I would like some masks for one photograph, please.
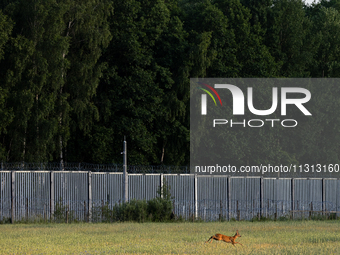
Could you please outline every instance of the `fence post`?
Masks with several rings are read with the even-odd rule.
[[[275,208],[275,212],[274,216],[275,222],[277,219],[277,211],[278,203],[276,200],[275,204],[276,204]]]
[[[206,220],[206,201],[204,198],[204,223]]]
[[[194,177],[194,194],[195,210],[195,217],[197,220],[198,216],[198,191],[197,193],[198,189],[198,185],[197,174],[195,174]]]
[[[322,178],[322,207],[323,215],[325,215],[325,211],[326,207],[325,202],[326,201],[325,194],[325,180],[326,179]]]
[[[231,178],[232,177],[228,176],[228,221],[230,221],[231,215],[231,187],[230,189],[231,183]]]
[[[264,207],[263,199],[264,195],[263,197],[264,194],[263,189],[263,176],[261,176],[260,183],[260,217],[259,221],[263,215],[263,205]]]
[[[54,199],[54,171],[51,171],[50,174],[50,221],[52,221],[54,212],[54,204],[55,206]]]
[[[44,220],[46,224],[47,222],[47,206],[45,202],[44,204]]]
[[[161,193],[160,194],[162,199],[163,197],[163,173],[161,173],[160,176],[160,191]]]
[[[237,220],[240,221],[240,217],[239,204],[237,199],[236,210],[237,208]]]
[[[270,206],[269,201],[271,200],[267,199],[267,211],[266,216],[269,217],[270,217],[270,213],[269,212],[270,210]]]
[[[312,217],[313,203],[314,202],[311,202],[310,207],[309,215],[309,219],[310,221]]]
[[[25,216],[27,223],[28,221],[28,199],[26,196],[25,203]]]
[[[17,171],[12,171],[11,174],[11,223],[13,224],[15,221],[15,172]]]
[[[124,183],[123,187],[124,191],[123,190],[124,197],[124,201],[125,203],[128,202],[128,181],[127,164],[127,143],[124,136],[123,150],[122,155],[123,153],[123,168],[124,172],[123,173]]]
[[[67,205],[66,216],[66,222],[68,225],[69,213],[69,208]]]
[[[253,199],[252,210],[251,208],[252,212],[252,218],[257,217],[253,215],[257,215],[255,213],[256,204],[255,199]]]
[[[294,204],[295,197],[294,192],[294,178],[292,178],[291,181],[291,214],[293,221],[294,219],[294,209],[295,211]]]
[[[84,199],[84,222],[88,222],[86,211],[86,202]]]
[[[88,173],[88,216],[89,214],[88,219],[89,220],[87,221],[92,222],[92,173],[90,170]]]
[[[222,206],[223,208],[222,200],[220,200],[220,210],[219,221],[222,221],[223,219],[223,213]]]

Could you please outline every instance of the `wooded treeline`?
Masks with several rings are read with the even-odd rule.
[[[184,165],[189,163],[189,77],[340,77],[340,0],[322,1],[307,7],[302,0],[80,0],[1,0],[0,31],[0,161],[15,162],[21,161],[32,162],[58,161],[104,163],[122,163],[122,147],[123,137],[128,138],[128,164],[153,164]],[[336,94],[331,94],[336,101]]]

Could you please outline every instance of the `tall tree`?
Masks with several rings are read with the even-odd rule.
[[[91,124],[94,108],[90,102],[95,93],[102,68],[97,61],[101,54],[101,49],[107,45],[110,37],[106,21],[111,11],[110,3],[103,1],[57,1],[53,0],[45,1],[36,0],[26,1],[17,0],[9,3],[5,1],[1,3],[5,11],[15,22],[13,34],[17,41],[12,46],[14,54],[9,54],[6,59],[6,72],[7,82],[11,83],[11,97],[8,104],[13,108],[14,116],[11,128],[11,132],[6,138],[7,160],[14,161],[43,161],[57,159],[63,160],[63,150],[69,137],[70,121],[72,117],[75,121],[74,127],[86,131]]]
[[[109,67],[104,78],[99,87],[97,99],[98,107],[101,113],[101,119],[95,129],[100,132],[89,136],[90,143],[95,153],[91,155],[92,161],[103,162],[121,161],[121,143],[126,135],[129,148],[128,160],[132,164],[146,164],[157,161],[158,156],[156,151],[158,133],[155,127],[157,118],[163,111],[163,91],[157,82],[157,75],[162,76],[162,72],[166,71],[158,66],[154,59],[154,48],[170,19],[170,12],[162,0],[152,1],[114,0],[115,15],[110,18],[110,28],[113,38],[105,54],[103,61],[107,62]]]
[[[274,0],[268,15],[268,24],[265,42],[275,60],[281,67],[278,72],[278,76],[283,77],[308,77],[309,75],[308,65],[313,62],[313,56],[316,48],[314,35],[310,33],[311,23],[305,13],[303,0]]]
[[[13,25],[13,21],[9,19],[6,15],[5,16],[1,10],[0,13],[0,69],[1,67],[0,74],[0,133],[0,160],[6,160],[6,152],[4,140],[4,136],[8,131],[8,125],[12,122],[13,118],[13,113],[12,109],[8,105],[8,101],[10,90],[10,83],[6,82],[4,69],[5,68],[4,64],[4,60],[8,49],[11,42],[13,38],[11,36]]]
[[[340,77],[340,64],[338,60],[340,56],[340,16],[339,11],[332,7],[327,8],[320,6],[316,6],[317,10],[311,17],[313,24],[313,28],[312,30],[319,43],[315,57],[315,61],[310,65],[311,75],[314,77]]]
[[[68,7],[63,19],[64,28],[62,32],[63,37],[68,40],[68,49],[62,55],[63,60],[68,64],[68,68],[62,74],[65,84],[60,90],[60,95],[61,100],[59,114],[59,130],[60,136],[59,141],[60,159],[62,160],[63,147],[67,150],[66,159],[73,161],[84,161],[83,156],[79,157],[78,151],[85,151],[84,145],[84,137],[88,135],[92,130],[95,121],[99,120],[99,114],[94,102],[94,100],[99,82],[105,68],[105,62],[99,60],[102,55],[104,50],[107,48],[112,37],[110,32],[109,23],[109,19],[112,14],[113,9],[111,1],[107,0],[96,0],[76,1],[68,0],[66,2]],[[68,134],[70,135],[70,146],[67,146]],[[61,102],[66,98],[66,103]],[[70,111],[66,110],[69,105]]]
[[[10,97],[8,106],[13,109],[14,117],[10,130],[5,139],[8,161],[44,161],[50,159],[51,137],[53,134],[53,121],[50,117],[53,113],[54,98],[53,87],[50,86],[49,81],[50,71],[46,57],[48,57],[47,49],[53,51],[53,45],[46,45],[44,39],[49,30],[47,24],[48,11],[46,3],[38,1],[31,2],[27,1],[14,1],[4,6],[4,10],[15,22],[13,33],[14,40],[5,61],[6,68],[4,69],[6,80],[11,86]],[[45,87],[49,94],[43,92]],[[51,50],[48,46],[52,46]]]
[[[155,163],[166,164],[183,165],[188,162],[189,152],[189,116],[188,112],[189,106],[189,93],[188,84],[191,66],[191,62],[189,57],[189,53],[191,49],[188,39],[188,33],[185,31],[183,22],[181,21],[182,11],[178,5],[176,0],[165,1],[166,6],[170,13],[170,18],[166,26],[159,39],[155,44],[154,57],[156,64],[157,71],[156,82],[163,92],[162,103],[162,108],[155,121],[155,127],[158,139],[156,148],[157,160]]]

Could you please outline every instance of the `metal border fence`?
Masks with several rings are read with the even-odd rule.
[[[340,180],[327,178],[278,178],[222,176],[199,176],[191,174],[140,174],[128,173],[128,180],[129,200],[136,199],[148,200],[156,197],[158,189],[166,182],[170,189],[173,200],[174,215],[187,220],[200,219],[205,221],[228,220],[248,220],[263,217],[278,218],[282,217],[299,218],[310,218],[315,215],[338,217],[340,212]],[[101,209],[104,205],[111,209],[123,201],[123,172],[61,171],[2,171],[0,173],[0,222],[10,218],[13,222],[28,219],[56,220],[58,209],[67,208],[72,214],[72,219],[80,221],[101,221]]]

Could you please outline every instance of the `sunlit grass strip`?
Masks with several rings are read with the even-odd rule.
[[[0,225],[0,254],[118,254],[223,254],[227,252],[233,254],[337,254],[340,249],[340,221],[299,221],[292,222],[227,222],[221,223],[217,222],[211,223],[142,223],[88,224],[34,224]],[[204,242],[213,234],[220,233],[233,236],[238,229],[242,237],[238,239],[243,245],[234,247],[230,244],[214,241],[210,244]]]

